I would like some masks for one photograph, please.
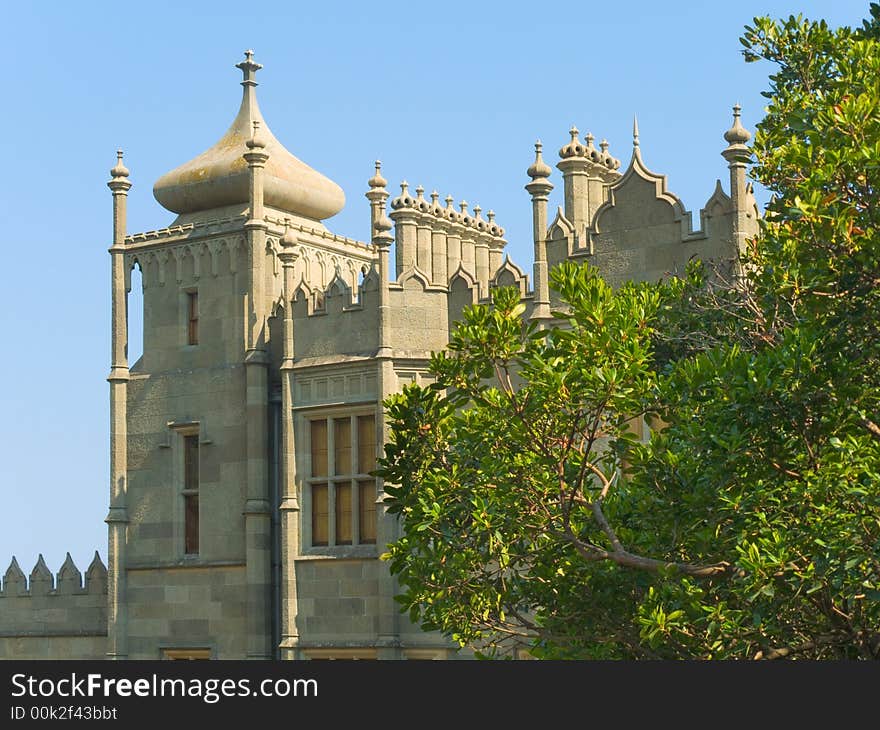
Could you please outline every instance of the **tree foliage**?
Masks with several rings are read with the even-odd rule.
[[[401,517],[402,537],[389,547],[388,557],[403,589],[399,600],[413,619],[491,654],[519,641],[541,657],[880,658],[880,283],[877,193],[880,141],[880,8],[874,4],[863,27],[831,29],[822,21],[755,19],[742,36],[746,60],[773,62],[766,116],[755,133],[753,175],[774,194],[757,235],[740,261],[745,275],[727,287],[692,265],[686,277],[657,284],[626,284],[614,292],[591,267],[565,263],[551,274],[565,306],[557,327],[539,329],[523,319],[524,307],[513,290],[496,290],[493,305],[467,308],[446,352],[434,355],[430,368],[438,380],[432,388],[409,387],[386,403],[392,433],[379,474],[388,482],[390,509]],[[643,418],[662,425],[641,442],[635,425]]]

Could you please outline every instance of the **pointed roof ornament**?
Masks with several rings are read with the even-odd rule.
[[[578,139],[579,131],[573,124],[569,131],[571,138],[569,142],[559,150],[559,156],[564,159],[575,156],[582,156],[584,152],[584,148]]]
[[[25,575],[21,569],[15,556],[14,555],[4,575],[4,584],[12,580],[18,580],[25,581]]]
[[[111,170],[111,177],[115,179],[120,178],[127,178],[129,175],[129,171],[123,163],[123,150],[119,149],[116,151],[117,157],[117,164]]]
[[[375,160],[375,173],[373,177],[369,179],[368,184],[371,188],[385,188],[387,181],[381,175],[381,160]]]
[[[731,128],[725,132],[724,139],[731,145],[744,145],[751,138],[751,134],[742,126],[740,117],[741,115],[741,106],[737,102],[733,107],[733,124]]]
[[[268,158],[264,176],[264,201],[266,205],[281,211],[312,220],[323,220],[339,212],[345,204],[345,195],[338,185],[294,156],[274,137],[262,116],[257,102],[255,74],[262,66],[253,60],[253,51],[247,50],[244,61],[236,65],[243,73],[243,93],[238,113],[229,128],[218,142],[196,157],[162,176],[153,187],[154,198],[166,209],[179,214],[196,213],[232,205],[247,205],[249,198],[249,171],[241,160],[241,152],[245,144],[254,139],[253,121],[260,122],[260,136]]]
[[[86,572],[87,576],[92,577],[106,577],[107,571],[106,567],[101,558],[98,551],[96,550],[93,558]]]
[[[58,584],[67,581],[76,584],[76,587],[80,587],[82,579],[81,573],[75,564],[69,551],[68,550],[64,561],[56,576]]]
[[[253,60],[254,51],[249,49],[244,52],[245,56],[245,61],[236,64],[236,68],[240,69],[243,73],[243,79],[241,83],[244,86],[249,86],[253,87],[257,85],[255,78],[256,71],[262,69],[262,65]]]
[[[542,155],[542,144],[539,138],[535,143],[534,147],[535,151],[535,162],[527,169],[527,175],[534,180],[538,178],[548,178],[551,174],[551,168],[544,161]]]
[[[633,124],[633,147],[637,149],[640,145],[639,138],[639,129],[638,124],[637,117],[638,116],[634,115]]]

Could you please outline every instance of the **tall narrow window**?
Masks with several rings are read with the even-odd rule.
[[[313,479],[311,486],[312,502],[312,544],[316,546],[325,546],[329,544],[329,536],[328,521],[329,509],[328,486],[326,481],[320,483],[317,479],[326,479],[328,474],[327,467],[327,424],[325,420],[311,421],[311,475]]]
[[[199,315],[198,292],[188,292],[187,297],[187,344],[192,345],[197,345],[199,341]]]
[[[183,490],[184,508],[184,552],[188,555],[197,555],[199,551],[199,438],[198,434],[183,436],[184,466],[184,486]]]
[[[375,416],[370,414],[311,420],[309,426],[311,461],[311,476],[309,480],[312,498],[312,546],[376,544],[376,480],[368,474],[376,467],[376,449]]]

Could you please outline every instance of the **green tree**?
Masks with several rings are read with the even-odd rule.
[[[757,126],[754,176],[774,194],[757,236],[740,262],[746,274],[735,289],[720,290],[695,266],[685,279],[610,289],[591,268],[564,264],[551,278],[567,307],[558,327],[540,331],[522,321],[523,308],[512,291],[498,290],[493,305],[468,308],[447,352],[433,356],[434,389],[409,388],[387,402],[392,434],[380,472],[390,485],[390,509],[401,516],[402,535],[387,554],[402,586],[401,602],[416,621],[492,653],[519,641],[543,657],[880,657],[880,334],[880,245],[876,207],[880,146],[880,10],[875,3],[861,29],[833,28],[795,16],[781,23],[758,17],[742,36],[746,59],[773,62],[766,118]],[[630,425],[642,416],[661,417],[665,427],[640,444]]]

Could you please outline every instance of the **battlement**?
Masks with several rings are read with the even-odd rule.
[[[107,569],[97,552],[84,574],[78,569],[69,553],[57,574],[53,576],[41,554],[28,577],[21,569],[15,556],[5,572],[0,589],[0,636],[68,636],[105,635],[107,627]]]
[[[472,275],[486,293],[493,273],[500,267],[505,245],[504,230],[495,220],[494,211],[488,211],[486,219],[482,218],[482,208],[478,205],[469,213],[467,201],[460,201],[458,210],[454,208],[452,195],[445,198],[446,206],[439,204],[439,194],[434,190],[429,201],[424,196],[424,187],[417,186],[415,198],[409,193],[408,184],[405,180],[401,185],[401,194],[392,200],[390,218],[395,222],[396,268],[397,278],[411,269],[417,269],[425,275],[431,285],[447,286],[455,273],[460,267]]]

